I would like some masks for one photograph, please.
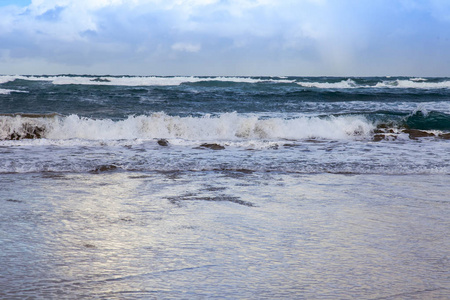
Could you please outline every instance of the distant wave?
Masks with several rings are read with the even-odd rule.
[[[359,87],[359,88],[364,87],[366,86],[361,86],[351,79],[347,79],[339,82],[297,82],[297,84],[303,87],[313,88],[330,89],[342,89],[355,88]]]
[[[0,84],[17,80],[34,81],[49,81],[56,85],[100,85],[123,86],[177,86],[183,84],[196,84],[233,83],[256,84],[264,83],[279,84],[290,84],[307,88],[316,89],[414,89],[450,89],[450,80],[446,78],[436,78],[432,79],[422,78],[390,78],[386,77],[372,78],[338,78],[316,78],[294,77],[268,77],[212,76],[207,77],[199,76],[95,76],[79,76],[71,75],[43,76],[4,75],[0,77]]]
[[[16,80],[16,79],[34,81],[49,81],[57,85],[66,85],[70,84],[79,85],[100,85],[133,86],[176,86],[185,83],[209,82],[213,81],[224,82],[247,83],[272,82],[287,83],[293,82],[293,80],[279,79],[264,79],[249,77],[213,77],[177,76],[173,77],[155,76],[121,76],[66,76],[63,75],[59,76],[0,76],[0,84]]]
[[[367,84],[357,84],[354,80],[350,79],[343,80],[338,82],[297,82],[297,84],[301,86],[310,88],[331,89],[355,89],[378,88],[388,88],[393,89],[397,88],[420,89],[450,89],[450,80],[441,81],[435,82],[427,82],[427,80],[422,78],[413,78],[408,80],[404,79],[388,80],[383,80],[373,85]]]
[[[397,79],[399,80],[389,81],[383,81],[379,83],[376,84],[375,87],[380,88],[400,88],[423,89],[449,89],[450,87],[450,81],[446,80],[447,81],[433,82],[428,82],[424,80],[419,80],[415,79],[409,80],[401,80]]]
[[[108,119],[93,119],[72,115],[64,117],[59,115],[39,116],[6,115],[0,116],[0,139],[21,139],[26,138],[69,139],[104,140],[170,138],[178,138],[188,140],[220,141],[227,140],[236,141],[253,139],[257,140],[302,139],[312,138],[335,139],[351,139],[365,137],[374,129],[374,125],[364,117],[359,115],[347,116],[313,117],[302,117],[291,119],[275,118],[261,119],[256,116],[233,113],[225,113],[219,116],[187,117],[170,116],[164,113],[155,113],[151,115],[129,116],[126,120],[116,121]]]
[[[8,95],[12,93],[12,92],[23,93],[27,93],[27,91],[14,90],[10,89],[1,89],[0,87],[0,95]]]

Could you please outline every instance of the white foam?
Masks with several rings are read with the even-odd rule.
[[[376,88],[402,88],[423,89],[446,89],[450,88],[450,81],[431,82],[427,81],[419,80],[403,80],[397,79],[399,80],[389,81],[383,81],[375,85]]]
[[[341,89],[356,88],[361,87],[363,86],[358,86],[353,80],[349,79],[338,82],[331,83],[327,82],[297,82],[298,85],[305,87],[313,88],[332,89]]]
[[[93,85],[105,85],[128,86],[174,86],[179,85],[185,82],[195,82],[199,81],[199,78],[193,77],[83,77],[61,76],[49,78],[53,84],[61,85],[66,84]]]
[[[0,75],[0,84],[1,84],[13,81],[18,78],[17,77],[17,76],[6,75],[2,75],[1,77]]]
[[[3,94],[1,95],[6,95],[11,93],[12,90],[6,89],[0,89],[0,95]]]
[[[163,138],[199,141],[273,140],[318,138],[338,140],[360,138],[369,135],[374,125],[361,116],[344,116],[323,118],[315,117],[301,117],[290,119],[277,118],[261,119],[254,115],[246,115],[235,113],[226,113],[218,116],[188,117],[170,116],[164,113],[157,113],[150,115],[131,116],[124,120],[116,121],[105,119],[101,120],[80,117],[76,115],[72,115],[65,117],[58,116],[35,118],[30,118],[22,116],[0,116],[0,139],[5,139],[13,133],[24,134],[27,127],[34,126],[45,128],[44,137],[48,139],[62,140],[71,139],[95,140],[146,139]]]
[[[76,85],[105,85],[128,86],[177,86],[186,83],[209,82],[213,81],[224,82],[247,83],[260,83],[264,82],[279,83],[295,83],[303,87],[309,88],[332,89],[347,89],[370,88],[403,88],[426,89],[446,89],[450,88],[450,80],[440,81],[430,81],[424,78],[396,79],[383,80],[375,84],[357,84],[352,78],[336,82],[318,82],[296,81],[299,79],[289,79],[285,77],[258,78],[254,77],[222,77],[172,76],[168,77],[162,76],[69,76],[60,75],[56,76],[40,76],[4,75],[0,77],[0,84],[6,83],[18,79],[32,81],[49,81],[57,85],[75,84]]]
[[[311,88],[332,89],[344,89],[367,88],[397,88],[430,89],[446,89],[450,88],[450,81],[429,82],[427,79],[421,78],[412,78],[408,80],[404,79],[390,80],[386,80],[379,82],[374,85],[361,85],[350,79],[345,80],[338,82],[297,82],[298,85],[305,87]]]
[[[20,93],[28,93],[28,91],[13,90],[11,89],[1,89],[0,87],[0,94],[7,95],[13,92]]]
[[[214,81],[244,83],[274,82],[281,83],[291,83],[295,80],[275,79],[263,79],[247,77],[207,77],[185,76],[166,77],[160,76],[125,76],[121,77],[115,76],[22,76],[18,75],[16,76],[0,76],[0,84],[16,80],[17,79],[33,81],[49,81],[57,85],[65,85],[69,84],[82,85],[105,85],[128,86],[176,86],[185,83],[190,83]]]

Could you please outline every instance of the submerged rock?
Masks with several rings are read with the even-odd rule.
[[[414,129],[406,129],[402,132],[409,134],[409,138],[411,139],[415,139],[423,137],[431,137],[435,136],[435,134],[428,132],[420,130]]]
[[[5,140],[12,140],[31,139],[37,139],[42,138],[46,128],[38,126],[29,124],[30,123],[25,123],[24,125],[23,123],[21,130],[12,132],[12,133],[5,137]]]
[[[97,77],[99,78],[92,79],[89,81],[96,82],[111,82],[111,80],[104,78],[103,78]]]
[[[378,133],[380,134],[375,134],[372,139],[373,141],[377,142],[382,141],[382,140],[393,141],[397,139],[397,135],[389,133]]]
[[[383,134],[375,134],[373,137],[373,141],[376,141],[377,142],[385,139],[385,135]]]
[[[156,142],[161,146],[168,146],[169,144],[169,142],[165,139],[160,139]]]
[[[23,203],[23,201],[22,200],[10,199],[6,199],[6,201],[16,203]]]
[[[97,167],[91,172],[97,173],[111,171],[113,171],[117,169],[117,166],[113,165],[101,165]]]
[[[221,150],[225,149],[225,147],[221,145],[213,143],[209,144],[210,143],[205,143],[200,145],[200,148],[206,148],[214,150]]]
[[[441,133],[443,134],[439,134],[439,138],[443,139],[450,140],[450,133]]]

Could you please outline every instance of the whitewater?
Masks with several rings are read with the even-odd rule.
[[[165,299],[243,298],[277,299],[447,299],[450,293],[448,249],[450,177],[450,78],[392,77],[143,76],[67,75],[0,75],[0,202],[2,206],[0,221],[0,298],[11,299],[36,298]]]

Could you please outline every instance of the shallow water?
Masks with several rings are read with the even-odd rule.
[[[193,172],[134,172],[113,171],[97,173],[50,173],[0,174],[0,200],[2,211],[0,218],[0,266],[0,299],[59,299],[63,298],[140,299],[258,298],[265,299],[447,299],[450,294],[449,228],[450,175],[385,175],[287,174],[272,172],[205,171]]]

